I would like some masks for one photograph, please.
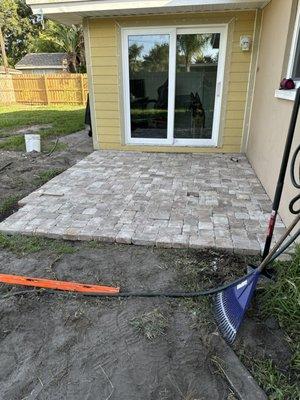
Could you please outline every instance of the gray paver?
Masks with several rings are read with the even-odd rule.
[[[0,224],[0,232],[34,234],[50,237],[60,237],[76,240],[93,240],[144,245],[156,245],[162,247],[189,247],[196,248],[215,247],[231,251],[255,254],[263,248],[264,240],[271,203],[245,156],[240,154],[234,156],[239,159],[239,163],[235,163],[230,160],[232,154],[179,154],[96,151],[75,165],[20,201],[21,209]],[[275,231],[275,239],[282,232],[284,225],[279,217]]]

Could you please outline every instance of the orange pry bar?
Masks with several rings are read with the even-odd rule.
[[[12,285],[18,285],[38,287],[41,288],[58,290],[65,291],[85,293],[98,294],[115,294],[119,293],[119,287],[113,287],[97,285],[86,284],[74,282],[62,281],[22,276],[4,274],[0,274],[0,283],[4,283]]]

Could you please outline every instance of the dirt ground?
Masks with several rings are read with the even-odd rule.
[[[211,301],[206,298],[195,300],[175,300],[160,298],[103,299],[70,295],[29,292],[17,295],[10,295],[23,289],[1,285],[0,290],[0,400],[7,400],[142,400],[234,400],[235,396],[222,373],[218,356],[210,346],[211,334],[217,330],[212,317]],[[195,290],[216,285],[243,274],[248,261],[242,256],[212,251],[173,250],[111,244],[62,242],[47,240],[37,250],[29,239],[19,239],[13,249],[0,249],[1,272],[49,278],[120,286],[123,291],[147,291]],[[67,168],[92,150],[89,139],[82,141],[80,135],[65,138],[69,150],[54,153],[50,156],[4,152],[0,154],[1,166],[13,162],[0,173],[0,200],[13,196],[24,196],[36,188],[40,178],[40,172]],[[249,359],[253,357],[269,357],[283,370],[289,365],[291,355],[283,336],[275,320],[263,321],[253,306],[235,343],[235,350]],[[23,240],[29,241],[24,248]]]
[[[216,329],[211,315],[210,302],[203,300],[129,299],[125,300],[79,297],[48,294],[30,293],[0,300],[0,315],[1,319],[0,342],[0,398],[4,400],[37,399],[137,399],[169,400],[184,399],[233,399],[229,385],[219,372],[216,361],[218,356],[209,347],[209,335]],[[60,257],[53,251],[44,250],[36,254],[19,256],[7,251],[1,251],[0,258],[2,273],[16,273],[92,283],[97,282],[122,286],[122,290],[154,290],[193,289],[218,283],[242,272],[245,262],[244,258],[213,252],[198,252],[176,251],[130,246],[77,243],[69,245],[74,248],[74,254],[65,254]],[[275,356],[284,364],[288,356],[278,329],[250,318],[244,326],[236,346],[252,348],[255,344],[257,353],[268,347],[271,356]],[[150,313],[151,317],[150,324],[142,318]],[[6,286],[1,288],[2,294],[12,290]],[[148,340],[147,333],[151,329],[152,337]]]
[[[58,143],[65,145],[66,149],[63,151],[55,151],[50,155],[43,153],[26,153],[15,151],[0,151],[0,204],[6,199],[10,197],[22,198],[33,191],[39,186],[44,183],[41,179],[40,174],[53,171],[61,172],[68,168],[93,151],[92,146],[92,140],[88,137],[87,132],[82,131],[77,133],[60,138]],[[2,216],[0,211],[0,221],[4,219],[9,213],[3,212]]]

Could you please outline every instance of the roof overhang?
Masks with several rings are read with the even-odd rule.
[[[182,12],[200,12],[232,10],[245,10],[262,8],[268,4],[271,0],[129,0],[36,0],[26,0],[27,4],[31,6],[34,14],[42,14],[51,19],[68,24],[74,24],[81,23],[83,18],[90,17],[107,17],[120,16],[137,15],[158,14]]]

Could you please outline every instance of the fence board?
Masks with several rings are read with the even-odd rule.
[[[41,104],[85,104],[86,102],[88,91],[87,78],[86,74],[68,74],[45,74],[41,75],[35,74],[9,75],[5,75],[1,76],[0,85],[0,103],[16,102],[16,103],[37,105]],[[12,100],[6,101],[4,100],[9,98]]]
[[[14,103],[16,102],[15,95],[12,78],[12,75],[0,75],[0,103],[5,104],[9,104]]]

